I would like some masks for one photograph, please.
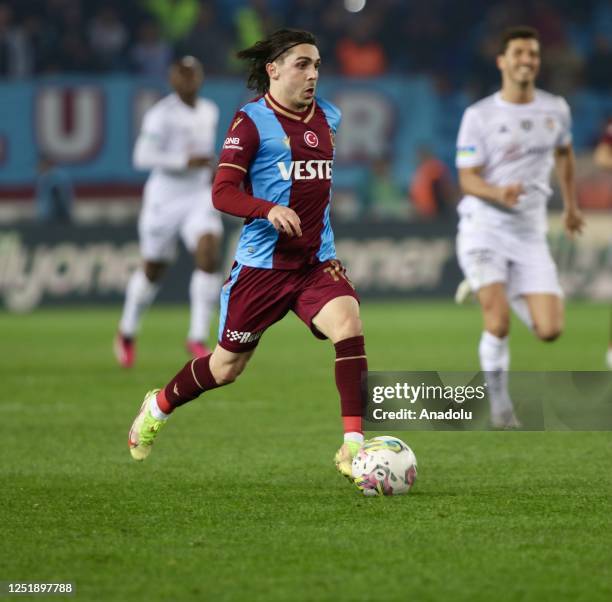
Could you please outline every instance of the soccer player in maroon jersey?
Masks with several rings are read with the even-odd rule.
[[[231,383],[242,373],[266,329],[293,310],[319,339],[331,339],[336,351],[335,373],[344,427],[344,442],[336,454],[335,463],[341,473],[350,477],[352,459],[363,441],[361,411],[361,379],[367,365],[357,294],[335,253],[333,234],[329,219],[334,142],[341,115],[338,108],[315,95],[321,60],[314,36],[306,31],[280,30],[237,55],[249,63],[248,86],[260,95],[239,109],[230,125],[221,155],[213,189],[213,203],[217,209],[245,220],[232,271],[222,290],[218,344],[212,354],[188,362],[163,389],[147,393],[129,434],[129,446],[133,459],[145,460],[159,430],[176,408],[207,391]]]

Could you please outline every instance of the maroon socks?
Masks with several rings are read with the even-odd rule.
[[[336,385],[340,395],[341,409],[345,433],[350,432],[362,433],[362,374],[367,371],[367,361],[363,336],[357,336],[340,341],[335,344],[336,355],[335,370]]]
[[[183,367],[157,395],[157,403],[160,410],[166,414],[170,414],[174,409],[194,399],[205,391],[219,387],[214,378],[210,370],[210,361],[211,355],[191,360]]]

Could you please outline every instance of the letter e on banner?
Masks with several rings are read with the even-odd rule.
[[[80,163],[92,160],[99,151],[102,145],[104,118],[104,105],[102,93],[98,88],[90,86],[73,88],[54,86],[40,88],[36,96],[35,109],[36,136],[38,145],[41,151],[52,159],[64,163]]]

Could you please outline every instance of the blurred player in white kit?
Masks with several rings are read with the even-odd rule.
[[[202,64],[193,57],[187,56],[176,61],[170,68],[170,83],[175,92],[160,100],[145,114],[140,134],[134,149],[133,162],[137,169],[152,170],[144,189],[143,205],[138,224],[141,254],[143,258],[143,267],[135,271],[128,283],[123,311],[115,341],[115,354],[120,366],[131,367],[135,359],[135,340],[142,314],[155,298],[165,268],[175,259],[178,236],[194,257],[195,265],[190,284],[191,319],[185,347],[192,356],[199,357],[210,353],[206,345],[212,313],[218,302],[222,276],[217,273],[223,228],[220,214],[212,207],[211,190],[215,159],[214,152],[219,110],[215,103],[197,96],[204,79]]]
[[[510,308],[542,341],[555,341],[563,330],[563,294],[559,284],[557,270],[547,245],[547,201],[551,194],[550,173],[555,165],[564,205],[564,225],[569,236],[582,230],[583,220],[577,206],[574,188],[574,156],[572,146],[570,109],[564,99],[534,88],[540,65],[540,45],[537,31],[528,27],[514,27],[504,33],[497,62],[502,78],[502,86],[500,91],[470,106],[464,113],[458,137],[456,163],[464,196],[459,205],[458,259],[470,288],[476,294],[482,310],[484,329],[478,346],[481,370],[486,373],[491,409],[491,425],[497,428],[511,428],[519,426],[508,390]]]

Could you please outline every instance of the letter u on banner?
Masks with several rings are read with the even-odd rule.
[[[104,121],[104,108],[103,95],[100,89],[92,86],[70,88],[68,87],[53,86],[40,88],[36,96],[35,109],[36,136],[39,149],[51,159],[64,163],[81,163],[93,159],[101,147]]]

